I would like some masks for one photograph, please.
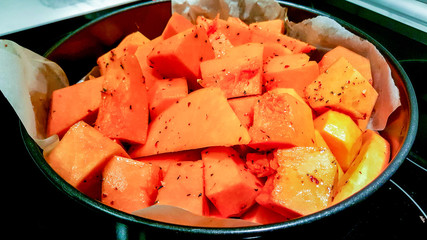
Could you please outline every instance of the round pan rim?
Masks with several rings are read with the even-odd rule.
[[[416,136],[418,123],[418,107],[414,89],[407,75],[402,67],[389,51],[377,41],[359,29],[344,21],[324,12],[293,3],[282,1],[277,1],[282,5],[295,8],[315,14],[329,17],[333,19],[349,30],[374,44],[381,53],[396,69],[401,76],[408,95],[409,109],[410,114],[408,132],[398,153],[383,172],[372,182],[360,191],[349,198],[335,205],[315,213],[299,218],[284,222],[257,226],[226,228],[213,228],[178,225],[148,219],[126,213],[110,207],[88,197],[63,180],[48,164],[44,159],[40,149],[31,138],[20,121],[20,131],[26,147],[33,160],[46,177],[60,190],[77,202],[93,210],[98,210],[120,222],[127,224],[138,224],[141,228],[148,227],[152,227],[167,230],[193,234],[214,235],[249,235],[260,234],[277,230],[282,230],[304,225],[338,213],[345,209],[353,206],[367,198],[389,180],[391,176],[395,173],[408,155]],[[47,57],[59,46],[68,39],[83,29],[111,16],[122,13],[127,10],[168,1],[157,1],[155,2],[146,2],[137,4],[117,10],[91,21],[75,30],[59,41],[46,52],[43,56]]]

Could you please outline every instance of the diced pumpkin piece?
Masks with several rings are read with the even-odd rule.
[[[193,161],[200,160],[201,158],[201,150],[197,149],[196,150],[180,151],[181,152],[166,153],[162,154],[143,157],[136,159],[136,160],[147,163],[153,164],[154,166],[158,166],[162,171],[163,175],[168,171],[170,163],[171,164],[176,163],[180,161]]]
[[[320,131],[315,128],[315,142],[317,147],[320,147],[328,149],[330,152],[330,149],[328,145],[320,133]],[[341,178],[344,174],[344,172],[341,167],[339,163],[337,162],[338,175],[337,176],[339,181]]]
[[[391,151],[391,157],[394,158],[399,152],[401,148],[402,144],[402,139],[405,139],[407,135],[406,131],[402,131],[407,124],[407,110],[403,108],[397,108],[393,113],[387,120],[387,125],[385,129],[381,131],[381,135],[386,139],[387,139],[390,145]],[[421,121],[424,122],[424,120]]]
[[[266,30],[261,28],[258,26],[254,26],[250,28],[251,34],[251,42],[266,43],[268,42],[273,43],[279,43],[283,46],[289,49],[294,53],[308,53],[316,49],[315,47],[307,43],[303,42],[299,40],[283,34]]]
[[[358,127],[354,121],[347,115],[336,111],[331,110],[319,116],[314,120],[314,125],[327,144],[339,163],[342,168],[345,173],[352,163],[360,149],[362,142],[362,131]]]
[[[329,148],[326,142],[323,138],[322,135],[321,135],[319,130],[315,128],[315,142],[317,147],[322,147],[326,148],[330,149]]]
[[[282,94],[286,93],[292,96],[308,107],[310,106],[304,101],[304,99],[294,90],[296,89],[290,88],[276,88],[269,91],[269,92],[273,94]]]
[[[274,57],[272,58],[264,64],[264,72],[263,76],[264,80],[264,84],[267,91],[276,88],[293,88],[300,96],[304,96],[304,91],[305,87],[314,81],[319,75],[319,70],[317,62],[313,61],[308,61],[309,59],[308,55],[304,54],[294,54],[292,55],[287,55]]]
[[[308,102],[313,109],[318,112],[323,112],[329,109],[331,109],[346,113],[354,119],[366,119],[371,113],[376,101],[378,94],[371,84],[344,58],[340,58],[315,80],[307,86],[304,92]]]
[[[271,60],[269,59],[279,56],[284,56],[293,54],[291,50],[285,47],[279,43],[269,42],[265,42],[267,43],[263,43],[264,48],[263,59],[263,63],[265,64]]]
[[[242,125],[249,129],[250,125],[251,127],[253,122],[254,108],[255,104],[259,98],[259,96],[247,96],[249,97],[245,97],[229,99],[228,102],[233,110],[236,114],[240,121]]]
[[[144,45],[137,48],[134,54],[138,61],[145,81],[146,87],[148,89],[150,89],[153,84],[159,79],[163,79],[163,78],[158,72],[153,69],[153,66],[150,65],[148,61],[148,54],[152,51],[154,47],[158,42],[162,41],[162,37],[159,37],[152,40],[148,43]]]
[[[97,129],[110,138],[132,143],[144,144],[146,140],[147,134],[149,116],[147,92],[142,73],[138,61],[134,55],[124,55],[120,60],[113,62],[108,70],[107,70],[103,84],[102,98],[97,119],[95,125]]]
[[[226,21],[229,23],[233,23],[239,25],[241,25],[243,27],[249,27],[245,22],[240,19],[241,18],[229,16]]]
[[[67,182],[85,194],[93,198],[100,199],[101,194],[102,170],[110,158],[116,155],[118,156],[129,157],[122,147],[83,121],[79,121],[71,127],[60,141],[56,147],[45,156],[47,163]]]
[[[231,20],[228,21],[217,18],[213,21],[214,26],[210,28],[214,30],[213,32],[217,31],[225,35],[226,38],[230,41],[233,46],[238,46],[243,44],[250,43],[251,35],[251,31],[249,30],[249,26],[242,22],[241,21]]]
[[[295,147],[287,149],[280,149],[274,152],[279,165],[276,175],[269,178],[268,182],[262,190],[256,201],[261,205],[291,218],[297,217],[313,213],[321,210],[325,208],[331,203],[332,197],[332,191],[335,186],[337,178],[337,172],[336,161],[332,153],[327,148],[307,147]]]
[[[262,187],[262,183],[251,173],[245,167],[244,163],[238,155],[238,153],[231,148],[225,147],[212,147],[202,151],[202,160],[204,164],[205,188],[206,195],[223,217],[240,216],[255,203],[255,199]]]
[[[147,207],[151,206],[154,202],[157,195],[157,190],[160,185],[160,171],[159,167],[127,158],[115,156],[107,163],[102,173],[103,178],[102,185],[102,194],[101,201],[107,205],[128,213]]]
[[[367,130],[367,127],[369,123],[372,112],[370,112],[366,117],[365,119],[354,119],[354,120],[360,129],[363,131]]]
[[[250,141],[250,137],[246,128],[240,122],[238,118],[228,103],[222,91],[218,88],[204,88],[193,92],[181,100],[164,111],[155,119],[150,123],[147,141],[145,145],[135,145],[130,150],[130,155],[134,158],[163,153],[194,149],[212,146],[230,146],[240,144],[246,144]]]
[[[203,169],[203,162],[199,160],[200,161],[184,161],[171,164],[162,182],[163,184],[158,193],[156,204],[163,205],[170,205],[182,208],[195,214],[200,215],[208,214],[209,210],[204,192]]]
[[[205,61],[200,64],[200,67],[202,78],[198,81],[201,86],[206,87],[219,87],[224,91],[227,98],[261,94],[262,92],[262,70],[263,64],[262,60],[263,56],[263,45],[254,43],[256,44],[249,43],[229,49],[223,57]]]
[[[335,62],[342,57],[346,58],[353,67],[366,79],[372,84],[372,76],[371,71],[370,60],[342,46],[338,46],[333,49],[329,51],[324,55],[319,63],[320,72],[324,72]]]
[[[198,16],[196,20],[197,24],[202,26],[206,30],[213,47],[216,57],[221,57],[227,49],[232,48],[235,44],[240,45],[249,42],[250,36],[248,33],[248,26],[238,18],[230,17],[226,21],[219,19],[219,14],[217,17],[211,20],[206,18],[202,16]],[[233,38],[231,41],[229,37]],[[239,30],[242,32],[241,34]]]
[[[366,130],[362,136],[362,146],[360,151],[353,163],[341,179],[340,179],[335,197],[333,203],[337,203],[349,197],[363,188],[373,181],[387,166],[390,159],[390,145],[384,138],[377,133],[371,130]]]
[[[246,158],[246,165],[251,172],[258,177],[265,177],[274,174],[278,166],[277,165],[277,161],[273,161],[273,155],[269,153],[247,153]]]
[[[277,69],[281,69],[294,68],[299,67],[309,62],[310,58],[307,54],[303,53],[299,53],[297,54],[288,54],[281,56],[275,56],[267,61],[265,65],[265,68],[270,68],[273,70]]]
[[[150,119],[155,119],[159,114],[177,101],[184,97],[188,95],[188,91],[187,82],[185,78],[176,78],[172,79],[159,79],[152,84],[151,88],[148,89],[148,100],[150,116]]]
[[[279,33],[283,34],[284,32],[285,27],[284,24],[284,20],[280,19],[275,19],[271,20],[263,21],[252,23],[249,26],[250,29],[255,28],[257,28],[275,33]]]
[[[248,210],[241,218],[242,219],[256,223],[261,224],[270,224],[282,222],[289,220],[289,219],[282,215],[258,204],[256,204]]]
[[[189,88],[192,90],[200,88],[196,80],[200,77],[200,63],[206,60],[213,59],[214,57],[214,53],[206,32],[204,28],[200,26],[195,26],[192,28],[188,29],[160,42],[154,46],[154,48],[147,58],[151,66],[162,76],[168,78],[175,78],[184,77],[187,79]]]
[[[253,124],[249,131],[251,138],[249,146],[257,149],[266,150],[270,149],[297,146],[313,146],[314,142],[314,128],[311,109],[304,103],[287,93],[280,93],[268,92],[263,94],[254,106],[254,117]]]
[[[47,123],[47,137],[56,134],[61,138],[71,126],[77,122],[83,120],[88,123],[92,124],[96,119],[101,99],[102,84],[105,77],[99,77],[53,91],[52,98]]]
[[[171,17],[170,17],[168,22],[164,29],[164,30],[162,34],[163,39],[166,39],[178,33],[186,30],[193,27],[194,26],[188,19],[181,15],[175,12],[173,12]]]
[[[212,45],[213,50],[214,52],[215,58],[219,58],[225,55],[226,53],[229,49],[234,47],[231,43],[223,33],[217,31],[209,35],[209,39]]]
[[[200,25],[201,26],[205,29],[208,34],[208,37],[212,32],[213,34],[213,31],[209,29],[213,28],[213,22],[214,20],[207,18],[201,15],[200,15],[196,17],[196,25]]]
[[[150,40],[138,31],[130,34],[125,37],[120,43],[117,47],[109,51],[97,59],[97,62],[101,75],[105,74],[107,69],[112,62],[116,61],[121,58],[125,54],[133,54],[139,46],[142,46],[150,42]]]

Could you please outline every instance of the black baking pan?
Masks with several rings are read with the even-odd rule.
[[[279,1],[281,5],[288,7],[288,16],[291,21],[297,22],[320,15],[324,15],[332,18],[350,31],[374,44],[385,58],[390,67],[392,76],[399,90],[402,105],[391,115],[389,122],[398,123],[400,127],[399,131],[389,129],[389,123],[382,135],[391,143],[391,160],[387,168],[371,183],[358,193],[336,205],[315,213],[303,217],[280,223],[249,227],[231,228],[206,228],[176,225],[151,220],[125,213],[107,206],[83,194],[63,180],[47,163],[44,158],[41,150],[30,137],[21,124],[21,132],[24,143],[30,155],[35,163],[48,179],[62,192],[79,203],[91,209],[115,220],[122,226],[137,232],[152,232],[167,233],[186,236],[221,237],[229,237],[248,238],[298,232],[302,236],[310,233],[309,229],[315,226],[327,226],[331,219],[335,219],[350,208],[357,208],[357,204],[367,198],[389,180],[402,163],[409,152],[416,136],[418,121],[418,111],[415,93],[411,83],[404,70],[392,55],[377,41],[353,26],[328,14],[292,3]],[[137,30],[151,39],[160,35],[171,14],[171,3],[167,1],[142,3],[116,11],[93,21],[79,28],[54,45],[44,56],[59,64],[68,76],[70,83],[74,83],[91,70],[99,56],[116,46],[124,36]]]

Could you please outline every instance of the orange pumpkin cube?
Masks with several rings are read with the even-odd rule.
[[[67,182],[92,198],[99,199],[101,194],[102,170],[110,158],[116,155],[118,156],[129,157],[122,147],[83,121],[79,121],[70,128],[55,148],[45,156],[47,163]]]
[[[307,100],[311,107],[316,111],[321,113],[331,109],[346,113],[354,119],[367,119],[370,115],[375,104],[378,94],[369,81],[362,76],[345,58],[340,58],[316,79],[305,88],[304,93]]]
[[[222,91],[218,88],[203,88],[189,94],[176,103],[173,104],[150,123],[146,144],[142,145],[133,145],[129,151],[130,155],[134,158],[164,153],[195,149],[200,148],[214,146],[229,146],[241,144],[246,144],[251,140],[248,131],[242,124],[228,103]]]
[[[170,18],[168,22],[163,31],[162,36],[163,39],[166,39],[178,33],[186,30],[193,27],[193,24],[187,19],[183,16],[175,12],[174,12]]]
[[[331,110],[317,117],[314,121],[314,125],[321,135],[338,161],[344,172],[349,168],[360,149],[362,142],[362,132],[353,120],[348,116],[348,115]]]
[[[107,205],[128,213],[150,206],[154,203],[160,183],[160,168],[154,165],[127,158],[115,156],[107,163],[102,174],[103,178],[102,185],[102,194],[101,201]]]
[[[113,62],[105,74],[105,78],[102,85],[103,89],[101,93],[101,101],[97,118],[94,126],[105,135],[113,139],[116,139],[130,143],[144,144],[146,140],[148,128],[149,114],[147,92],[140,66],[137,58],[133,55],[125,55],[118,60]]]
[[[275,19],[271,20],[263,21],[252,23],[249,26],[250,29],[255,28],[257,28],[272,32],[276,33],[280,33],[283,34],[285,28],[283,19]]]
[[[233,98],[228,100],[228,102],[233,110],[236,114],[240,121],[242,125],[248,129],[253,124],[254,108],[255,104],[259,98],[259,96],[247,96],[249,97]]]
[[[175,78],[171,79],[160,79],[156,80],[148,90],[148,102],[149,106],[150,118],[152,120],[154,119],[162,112],[177,101],[184,97],[188,95],[188,89],[187,82],[185,78]]]
[[[206,60],[213,59],[214,57],[214,53],[206,31],[202,26],[196,26],[181,32],[157,43],[147,57],[149,63],[162,77],[169,78],[174,78],[185,77],[188,82],[189,89],[194,90],[200,88],[200,86],[197,82],[197,79],[200,78],[200,63]]]
[[[203,162],[199,160],[197,161],[182,161],[170,164],[162,182],[162,187],[159,189],[156,204],[161,205],[170,205],[182,208],[195,214],[200,215],[204,215],[208,214],[209,209],[207,204],[207,200],[204,193]]]
[[[263,59],[264,67],[266,63],[267,63],[273,58],[279,56],[291,55],[293,54],[291,50],[285,47],[279,43],[269,42],[265,42],[267,43],[263,43],[264,48]]]
[[[316,49],[315,47],[309,44],[283,34],[265,29],[258,26],[254,26],[250,28],[251,36],[250,42],[265,43],[269,42],[274,43],[279,43],[283,46],[289,49],[294,53],[308,53]]]
[[[342,57],[346,58],[355,69],[360,72],[362,76],[366,79],[372,84],[372,75],[371,71],[370,60],[342,46],[338,46],[333,49],[327,52],[322,58],[319,62],[319,66],[320,72],[324,72],[333,64]]]
[[[287,93],[283,93],[272,91],[264,93],[256,103],[254,107],[254,118],[252,127],[248,130],[251,137],[251,141],[248,145],[253,148],[263,150],[296,146],[314,146],[314,128],[311,109],[302,101]]]
[[[267,91],[276,88],[293,88],[300,96],[304,96],[304,90],[306,86],[314,81],[319,75],[319,71],[317,62],[313,61],[309,61],[309,56],[305,54],[293,54],[291,55],[287,55],[274,57],[270,59],[264,65],[264,85]]]
[[[263,45],[256,43],[250,43],[231,48],[225,52],[223,57],[205,61],[200,64],[200,67],[202,79],[198,80],[199,84],[204,87],[218,87],[223,90],[227,98],[239,97],[244,96],[262,94],[263,51]]]
[[[386,167],[390,159],[390,144],[380,135],[378,133],[371,130],[367,130],[362,135],[362,146],[360,151],[356,158],[345,174],[339,181],[333,203],[337,203],[349,197],[360,190],[374,180]]]
[[[275,155],[279,165],[277,173],[269,178],[265,186],[256,200],[261,205],[277,212],[289,218],[293,218],[313,213],[321,210],[327,207],[331,203],[333,190],[337,180],[337,170],[335,157],[328,149],[315,147],[295,147],[293,148],[276,150]]]
[[[114,61],[116,61],[124,55],[127,54],[131,54],[135,53],[136,49],[139,47],[149,43],[151,41],[138,31],[130,34],[125,37],[116,48],[113,49],[104,54],[97,59],[97,64],[99,68],[101,75],[105,74],[107,70]]]
[[[92,124],[96,119],[101,101],[102,84],[104,80],[103,76],[98,78],[89,80],[73,85],[53,91],[50,106],[47,125],[47,137],[56,134],[61,138],[71,126],[77,122],[82,120],[90,124]]]
[[[255,203],[255,199],[261,189],[262,184],[245,166],[243,160],[239,157],[237,152],[231,148],[225,147],[212,147],[202,151],[202,160],[204,164],[205,188],[206,195],[223,217],[240,216]]]

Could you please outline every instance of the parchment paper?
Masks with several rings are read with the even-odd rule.
[[[242,20],[248,23],[276,19],[286,19],[286,13],[287,9],[280,6],[277,2],[269,0],[258,0],[260,1],[252,0],[172,0],[172,12],[176,12],[186,17],[195,24],[197,16],[201,15],[211,19],[215,18],[218,14],[221,19],[226,19],[230,16],[234,17],[238,17]]]
[[[55,63],[11,41],[7,40],[0,40],[0,90],[12,106],[29,134],[42,149],[59,139],[56,135],[46,139],[46,124],[48,113],[49,101],[52,91],[69,85],[67,77],[60,67]]]
[[[259,224],[244,220],[230,218],[228,219],[212,217],[207,217],[194,214],[181,208],[176,207],[167,205],[154,205],[147,208],[141,209],[132,213],[135,215],[140,216],[146,218],[168,223],[174,224],[191,226],[200,227],[213,227],[217,228],[255,226]]]

